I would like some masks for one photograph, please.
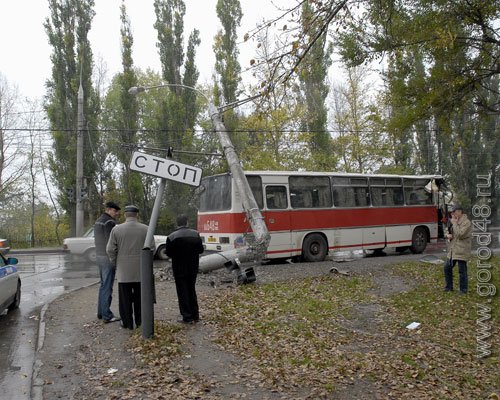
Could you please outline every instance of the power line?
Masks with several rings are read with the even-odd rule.
[[[225,133],[248,133],[252,134],[277,132],[278,133],[343,133],[347,134],[354,133],[388,133],[377,130],[366,129],[358,130],[342,130],[338,129],[316,130],[290,129],[238,129],[234,130],[226,130]],[[212,132],[212,129],[207,130],[201,129],[184,130],[174,129],[140,129],[133,131],[137,133],[184,133],[187,131],[194,133],[203,133]],[[35,129],[29,128],[13,128],[11,129],[4,129],[4,132],[12,131],[13,132],[32,132],[49,133],[54,132],[71,133],[75,133],[76,129],[61,129],[39,128]],[[132,130],[124,129],[98,128],[94,129],[87,129],[87,132],[92,133],[118,133],[129,132]],[[440,129],[430,128],[432,129],[418,130],[419,133],[436,133],[441,131]],[[484,129],[482,127],[481,132],[495,132],[499,129],[494,128]]]

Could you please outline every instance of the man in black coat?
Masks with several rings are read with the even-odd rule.
[[[199,254],[203,253],[204,249],[200,235],[196,230],[188,228],[188,219],[186,215],[182,214],[177,217],[177,223],[178,229],[168,236],[166,242],[166,253],[172,260],[172,267],[176,288],[180,312],[183,319],[179,322],[188,323],[199,322],[199,310],[195,286],[199,267]]]

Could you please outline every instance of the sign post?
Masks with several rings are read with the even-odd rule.
[[[149,246],[153,238],[161,206],[161,202],[166,184],[167,179],[195,186],[199,186],[202,174],[202,169],[155,156],[146,154],[139,152],[134,152],[130,165],[130,169],[132,170],[161,178],[152,212],[144,246],[141,252],[140,262],[141,278],[141,295],[142,335],[144,339],[152,338],[154,334],[154,296],[153,261],[153,253]]]

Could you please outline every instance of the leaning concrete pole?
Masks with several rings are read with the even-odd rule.
[[[203,272],[218,269],[224,266],[230,269],[237,269],[237,259],[241,262],[261,260],[265,254],[270,240],[270,235],[262,215],[257,204],[242,168],[238,157],[217,109],[214,104],[209,103],[209,112],[227,161],[234,181],[237,189],[241,196],[244,208],[249,222],[254,234],[254,240],[248,247],[205,256],[200,259],[200,270]]]

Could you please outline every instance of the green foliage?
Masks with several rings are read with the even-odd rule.
[[[97,129],[97,120],[100,107],[100,100],[92,84],[92,71],[93,61],[91,48],[87,36],[94,14],[93,8],[94,0],[71,0],[61,3],[55,0],[49,0],[50,16],[44,24],[48,39],[53,51],[51,56],[52,66],[52,76],[47,82],[46,108],[53,137],[54,149],[49,155],[49,163],[59,194],[58,199],[60,204],[67,213],[74,215],[75,206],[66,193],[66,188],[75,188],[76,176],[76,163],[77,93],[81,79],[84,94],[84,113],[87,130],[84,134],[84,175],[87,179],[87,183],[93,190],[97,166],[93,158],[93,148],[99,148],[99,138]],[[74,217],[69,220],[74,221]]]
[[[143,108],[148,114],[141,122],[141,127],[148,130],[147,139],[148,146],[164,149],[159,154],[165,158],[168,147],[174,148],[174,159],[180,162],[190,163],[175,154],[175,150],[192,149],[195,139],[194,130],[197,120],[199,111],[200,97],[195,91],[176,86],[158,90],[154,98],[152,91],[141,97],[151,97],[148,106]],[[200,43],[199,32],[195,29],[189,36],[186,53],[184,53],[184,25],[185,5],[182,0],[156,0],[154,4],[156,16],[155,28],[158,34],[158,46],[162,70],[162,79],[157,84],[166,83],[176,85],[180,84],[195,88],[197,84],[199,73],[195,63],[196,49]],[[166,194],[160,218],[159,230],[173,230],[176,213],[183,212],[193,216],[192,200],[193,188],[168,181],[166,189]],[[150,75],[152,79],[156,79],[155,75]],[[139,82],[143,84],[140,77]]]
[[[289,128],[299,121],[302,111],[300,107],[289,107],[285,103],[282,107],[268,110],[257,111],[242,120],[241,125],[242,132],[246,137],[246,146],[239,156],[245,169],[252,170],[298,170],[302,168],[312,169],[313,165],[310,158],[310,154],[307,150],[310,138],[309,134],[291,132]]]
[[[156,19],[154,26],[157,31],[158,41],[158,46],[163,75],[164,80],[169,83],[181,84],[181,74],[180,70],[183,64],[184,59],[183,40],[183,35],[184,25],[183,21],[186,9],[185,4],[183,0],[155,0],[154,4]],[[172,87],[172,91],[176,91],[180,94],[180,89]]]
[[[414,173],[441,173],[448,175],[451,186],[466,203],[475,202],[475,175],[491,173],[493,180],[497,179],[498,153],[498,127],[499,109],[498,58],[500,54],[500,43],[495,24],[500,14],[498,3],[476,1],[452,3],[439,0],[431,1],[365,2],[362,11],[345,20],[343,27],[335,37],[343,61],[349,65],[358,65],[386,57],[388,67],[382,75],[386,82],[384,104],[388,111],[384,118],[384,123],[392,145],[392,160],[396,167]],[[499,196],[493,187],[493,198]]]
[[[332,149],[338,158],[339,169],[348,172],[373,172],[385,164],[389,154],[390,143],[384,132],[384,124],[375,100],[369,97],[370,87],[367,81],[368,70],[362,67],[346,68],[346,83],[334,88],[332,110],[333,108],[333,122],[336,129],[336,134],[332,143]]]
[[[223,104],[231,103],[237,100],[238,92],[238,86],[241,79],[241,68],[238,60],[237,33],[237,29],[240,25],[242,14],[241,6],[239,0],[217,0],[216,11],[218,17],[222,24],[223,29],[219,30],[215,38],[213,47],[216,59],[215,65],[215,69],[220,80],[221,92],[219,97],[219,87],[217,83],[215,86],[215,93],[214,97],[216,105],[220,105],[220,96]]]
[[[327,108],[325,103],[329,90],[329,86],[327,82],[328,70],[331,65],[331,58],[333,47],[328,43],[326,30],[314,43],[306,56],[302,60],[298,71],[301,93],[305,101],[306,112],[305,117],[302,123],[302,130],[310,133],[311,139],[309,142],[310,149],[315,166],[314,168],[318,170],[326,170],[331,169],[331,163],[328,162],[331,146],[331,138],[327,128]],[[317,34],[319,27],[314,24],[313,8],[307,1],[302,4],[301,24],[307,40],[312,40]]]
[[[121,185],[122,190],[119,196],[114,198],[124,204],[137,204],[143,211],[149,208],[142,187],[143,183],[140,175],[132,172],[129,167],[130,160],[140,138],[137,133],[139,127],[138,122],[139,105],[137,97],[129,94],[127,89],[138,85],[138,79],[133,66],[132,50],[133,38],[131,31],[130,22],[127,16],[125,5],[121,5],[121,42],[123,71],[115,76],[106,96],[105,105],[102,115],[102,122],[107,130],[107,152],[118,160],[121,172]],[[105,193],[100,194],[104,197]]]
[[[32,239],[31,222],[31,206],[28,201],[9,202],[8,207],[2,208],[0,228],[0,237],[4,237],[10,240],[12,248],[21,248],[30,247]],[[57,216],[53,213],[48,205],[43,203],[36,203],[34,211],[33,227],[34,247],[54,246],[58,247],[62,245],[61,240],[65,237],[69,236],[69,225],[67,220],[61,223],[57,221]]]

